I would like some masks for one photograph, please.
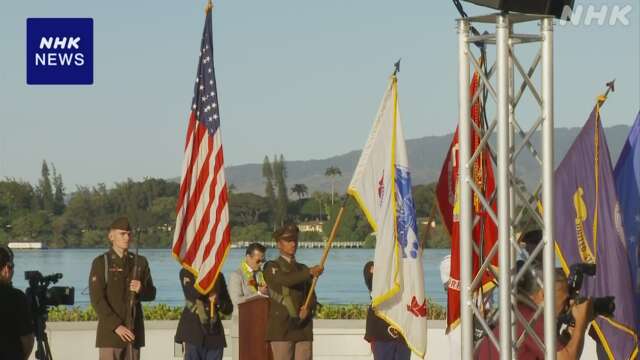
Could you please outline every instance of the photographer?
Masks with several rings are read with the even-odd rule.
[[[568,329],[570,337],[557,337],[557,359],[561,360],[568,359],[579,359],[583,350],[585,333],[589,323],[594,319],[592,302],[589,298],[580,303],[575,303],[570,300],[567,279],[562,269],[556,269],[555,278],[555,310],[556,318],[569,307],[575,321],[575,326]],[[518,310],[527,321],[531,320],[537,308],[544,305],[544,291],[532,274],[528,271],[518,285],[520,295],[517,306]],[[519,359],[544,359],[544,353],[530,334],[526,333],[524,339],[517,352]],[[482,340],[476,354],[476,359],[499,359],[500,353],[486,335]],[[544,341],[544,318],[541,313],[531,326],[535,333],[541,341]],[[542,275],[542,267],[539,261],[534,261],[531,266],[531,270]],[[520,321],[512,319],[517,322],[516,333],[518,337],[526,331]],[[493,330],[496,337],[499,338],[499,330],[497,327]]]
[[[0,359],[7,360],[27,360],[32,351],[34,343],[33,327],[32,316],[28,306],[25,294],[20,290],[13,288],[11,281],[13,277],[14,271],[13,254],[10,249],[4,247],[0,247]]]

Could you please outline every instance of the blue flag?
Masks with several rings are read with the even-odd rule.
[[[634,293],[635,297],[636,315],[635,323],[637,330],[640,330],[640,317],[637,312],[640,308],[640,299],[639,250],[638,244],[640,235],[640,112],[639,112],[631,129],[615,168],[614,175],[616,185],[616,189],[621,208],[629,262]]]
[[[556,224],[554,232],[558,256],[565,272],[569,271],[568,267],[577,263],[596,263],[596,276],[586,277],[582,287],[581,296],[592,297],[614,296],[616,306],[613,318],[597,317],[592,326],[606,355],[611,359],[628,359],[634,357],[637,352],[637,337],[635,329],[635,309],[626,249],[619,206],[617,198],[610,155],[599,117],[599,109],[596,107],[554,174],[555,187],[554,202],[554,213]]]

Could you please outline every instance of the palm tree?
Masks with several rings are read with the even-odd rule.
[[[341,176],[342,174],[341,170],[337,167],[335,166],[331,166],[325,170],[325,176],[330,177],[331,179],[331,186],[332,184],[331,193],[331,204],[333,207],[334,201],[334,195],[335,189],[334,191],[335,185],[335,177],[337,176]]]
[[[308,189],[306,185],[304,184],[293,184],[295,185],[291,188],[291,192],[296,194],[298,197],[300,199],[306,195],[308,194]]]

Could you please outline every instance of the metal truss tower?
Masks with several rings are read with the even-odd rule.
[[[513,359],[524,336],[515,333],[516,324],[521,323],[525,330],[544,351],[547,359],[556,359],[556,321],[554,313],[554,269],[555,265],[553,236],[554,228],[553,198],[554,190],[553,177],[554,163],[553,134],[554,130],[553,75],[553,18],[544,16],[504,13],[458,19],[459,69],[459,131],[460,227],[462,359],[472,359],[478,342],[474,340],[474,331],[483,330],[498,349],[502,360]],[[472,241],[472,229],[475,221],[472,208],[474,195],[498,226],[498,239],[488,257],[480,260],[480,269],[475,277],[472,268],[472,257],[474,253],[482,257],[482,251]],[[532,320],[528,322],[518,311],[516,304],[519,295],[517,284],[526,271],[530,271],[533,257],[543,256],[543,274],[533,272],[535,281],[544,287],[544,305],[538,307]],[[482,150],[495,141],[496,145],[490,152],[496,176],[496,197],[486,198],[472,176],[473,165]],[[501,330],[498,338],[490,330],[490,321],[477,298],[484,273],[491,273],[496,283],[495,292],[499,292],[498,320],[496,324]],[[479,98],[470,99],[470,70],[472,66],[480,75],[479,95],[489,111],[496,110],[484,127],[479,127],[471,120],[471,105]],[[543,241],[529,254],[517,243],[517,233],[523,231],[520,224],[526,216],[543,231]],[[526,152],[539,164],[539,178],[524,180],[518,177],[517,167]],[[538,50],[529,68],[525,68],[517,56],[523,44]],[[487,61],[474,54],[476,46],[484,47],[486,55],[495,47],[495,61],[490,67]],[[535,335],[531,325],[539,316],[543,316],[545,333],[542,339]],[[524,111],[517,111],[525,93],[529,93],[532,105]],[[490,28],[495,26],[495,32],[480,34],[471,31],[473,24]],[[539,32],[526,34],[513,32],[516,26],[534,29],[537,21]],[[477,132],[482,140],[475,151],[471,145],[471,132]],[[490,265],[495,255],[500,263],[496,269]],[[524,265],[516,268],[516,258],[525,259]],[[542,142],[534,141],[534,135],[541,133]],[[497,203],[497,214],[491,207]],[[523,186],[524,182],[538,185]],[[529,122],[531,127],[520,126]]]

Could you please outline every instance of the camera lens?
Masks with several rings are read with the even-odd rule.
[[[595,315],[601,315],[607,317],[612,317],[615,310],[615,301],[613,296],[606,296],[608,297],[593,298],[593,307]]]

